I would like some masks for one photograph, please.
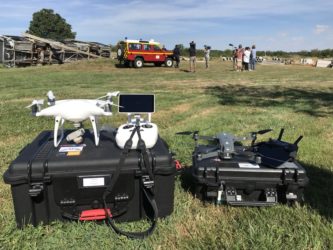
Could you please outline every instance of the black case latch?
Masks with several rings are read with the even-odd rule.
[[[144,175],[140,178],[142,178],[142,182],[145,187],[145,188],[149,189],[153,187],[154,185],[154,180],[151,180],[149,176],[150,175]]]
[[[32,183],[30,186],[30,188],[28,192],[29,196],[31,197],[35,197],[39,196],[44,189],[44,187],[43,183]]]

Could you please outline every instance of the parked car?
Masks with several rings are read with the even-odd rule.
[[[143,67],[144,63],[154,63],[155,66],[162,66],[163,64],[167,67],[173,67],[173,52],[162,47],[161,44],[152,40],[148,41],[138,40],[130,40],[126,39],[119,42],[117,50],[117,58],[120,64],[123,64],[127,66],[133,66],[137,68]]]

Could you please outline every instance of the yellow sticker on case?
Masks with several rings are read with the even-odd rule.
[[[68,153],[67,151],[67,156],[79,156],[81,153],[81,151],[69,151]]]

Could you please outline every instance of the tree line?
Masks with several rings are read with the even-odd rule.
[[[294,52],[288,52],[280,50],[274,51],[257,51],[257,56],[264,56],[286,58],[291,58],[296,56],[305,57],[329,58],[333,58],[333,49],[326,49],[322,50],[316,49],[314,49],[309,51],[305,50]],[[217,50],[211,49],[210,56],[213,57],[232,57],[233,55],[233,50],[229,49],[223,50]],[[181,49],[181,55],[186,56],[188,55],[188,49],[181,45],[180,47]],[[204,50],[202,49],[198,49],[197,52],[197,56],[202,57],[204,56]]]

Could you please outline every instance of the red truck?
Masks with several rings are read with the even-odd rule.
[[[144,63],[154,63],[155,66],[160,66],[164,64],[167,67],[173,67],[173,51],[170,51],[163,48],[160,43],[156,42],[152,40],[148,41],[138,40],[130,40],[126,39],[119,42],[117,52],[117,58],[120,64],[124,63],[123,64],[127,66],[134,66],[135,68],[139,68],[143,67]]]

